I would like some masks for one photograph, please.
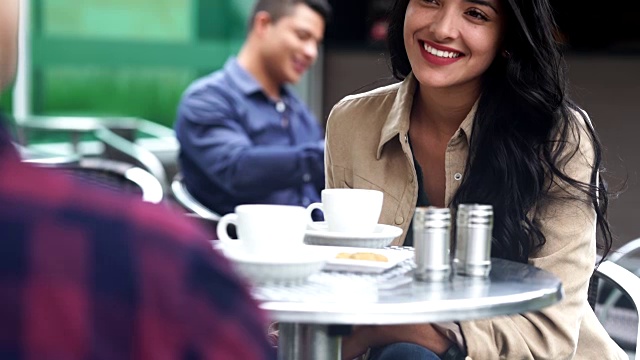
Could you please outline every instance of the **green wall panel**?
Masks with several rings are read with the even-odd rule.
[[[33,109],[35,114],[113,115],[137,116],[171,126],[180,95],[191,81],[198,76],[221,67],[228,56],[237,52],[245,36],[248,16],[255,0],[32,0]]]
[[[191,27],[190,22],[192,1],[187,0],[42,0],[42,9],[43,31],[48,36],[67,36],[107,39],[171,41],[188,41],[191,36]],[[209,0],[213,2],[227,2],[218,0]]]

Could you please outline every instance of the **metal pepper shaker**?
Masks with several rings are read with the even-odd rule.
[[[450,210],[448,208],[426,207],[418,207],[415,211],[413,219],[414,247],[414,258],[416,266],[414,276],[417,280],[426,281],[441,281],[449,279],[451,270],[450,261],[450,240],[451,218]]]
[[[488,277],[491,266],[491,246],[493,223],[493,210],[491,205],[475,204],[459,204],[456,217],[456,234],[454,263],[455,273],[459,275],[477,277]]]

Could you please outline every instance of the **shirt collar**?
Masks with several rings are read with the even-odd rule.
[[[241,67],[236,57],[232,57],[227,60],[224,66],[225,71],[229,77],[235,84],[245,95],[249,95],[263,90],[258,81],[248,71]]]
[[[455,135],[459,135],[458,134],[466,136],[467,142],[469,142],[471,135],[473,127],[474,120],[480,98],[480,96],[475,102],[471,109],[461,124]]]
[[[388,142],[399,135],[408,133],[410,122],[410,117],[415,91],[418,85],[417,80],[411,72],[400,84],[393,104],[390,110],[386,121],[382,128],[380,139],[377,150],[377,159],[380,159],[383,147]],[[464,135],[469,142],[473,126],[473,123],[479,100],[478,98],[472,108],[463,121],[454,136]]]
[[[247,95],[251,95],[259,92],[264,93],[262,85],[257,80],[255,77],[240,65],[236,57],[231,57],[225,62],[224,69],[228,76],[233,81],[243,94]],[[289,97],[289,90],[286,86],[282,86],[281,89],[283,97]]]

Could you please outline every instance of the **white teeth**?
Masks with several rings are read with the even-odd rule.
[[[461,54],[456,52],[453,52],[438,50],[424,43],[424,49],[431,54],[435,56],[446,58],[456,58],[460,56],[461,56]]]

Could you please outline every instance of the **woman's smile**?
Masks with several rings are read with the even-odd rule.
[[[406,52],[413,72],[423,89],[452,89],[462,85],[470,89],[479,88],[480,80],[482,76],[494,60],[502,45],[504,18],[499,12],[500,4],[497,0],[481,1],[459,0],[410,0],[406,9],[403,29]]]
[[[424,59],[431,63],[435,65],[448,65],[456,62],[466,55],[463,53],[459,52],[454,49],[442,46],[426,41],[420,41],[421,47],[421,52]]]

